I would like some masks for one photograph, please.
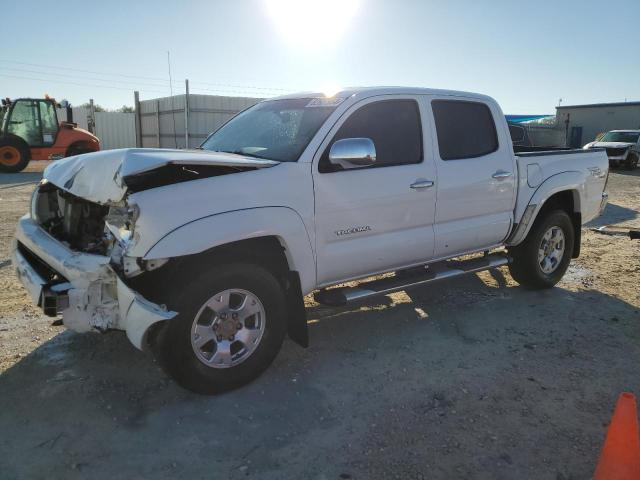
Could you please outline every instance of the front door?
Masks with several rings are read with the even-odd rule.
[[[55,142],[58,131],[58,126],[57,117],[53,101],[49,100],[19,99],[13,104],[7,124],[7,133],[18,136],[25,140],[30,147],[45,147],[52,146]]]
[[[318,285],[325,285],[375,272],[382,272],[428,260],[432,257],[434,241],[433,223],[435,210],[435,171],[430,147],[425,149],[424,145],[429,143],[429,121],[423,123],[419,102],[414,98],[403,96],[385,96],[383,100],[379,98],[367,99],[353,106],[334,127],[321,147],[313,165],[315,201],[317,268]],[[374,166],[344,169],[329,162],[329,151],[333,142],[346,138],[370,138],[375,145],[377,158]]]
[[[7,125],[7,133],[15,135],[22,138],[30,146],[38,146],[42,145],[42,134],[40,126],[40,122],[38,104],[37,100],[22,99],[15,102],[8,114]]]
[[[40,121],[42,128],[42,146],[52,146],[55,142],[59,127],[55,106],[53,102],[49,100],[40,100],[39,103],[40,117]]]

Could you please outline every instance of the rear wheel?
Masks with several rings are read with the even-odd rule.
[[[286,310],[284,294],[280,284],[272,274],[258,265],[233,264],[219,267],[215,272],[209,272],[194,279],[176,292],[175,301],[171,307],[180,313],[156,336],[152,349],[163,368],[182,386],[197,393],[208,394],[218,393],[238,387],[258,377],[274,360],[282,344],[286,331]]]
[[[574,231],[572,222],[568,214],[563,209],[547,212],[543,217],[537,219],[525,240],[519,245],[508,249],[513,261],[509,266],[512,277],[523,286],[534,289],[550,288],[560,281],[567,269],[573,253],[574,237]]]
[[[9,137],[0,139],[0,172],[13,173],[22,171],[28,165],[30,157],[30,152],[28,146],[22,141],[15,138]]]

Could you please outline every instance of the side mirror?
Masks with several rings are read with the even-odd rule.
[[[375,146],[372,140],[368,138],[349,138],[336,141],[332,146],[329,153],[329,162],[334,165],[339,165],[346,169],[362,167],[374,165],[376,161],[376,153]]]

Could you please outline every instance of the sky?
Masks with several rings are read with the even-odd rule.
[[[561,97],[563,105],[640,100],[640,56],[638,48],[640,1],[542,0],[266,0],[152,1],[0,0],[4,20],[0,45],[0,96],[11,98],[48,95],[79,105],[91,99],[108,109],[133,104],[133,90],[140,91],[141,100],[170,95],[167,51],[170,55],[173,94],[184,93],[184,79],[189,78],[191,93],[264,97],[298,91],[328,91],[347,86],[397,85],[462,90],[487,94],[497,99],[506,114],[552,114]]]

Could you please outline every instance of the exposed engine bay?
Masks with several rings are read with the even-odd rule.
[[[72,250],[105,255],[112,242],[105,233],[105,218],[109,212],[109,207],[90,202],[77,197],[62,190],[50,183],[41,183],[33,194],[31,209],[32,216],[41,226],[50,235],[69,246]]]

